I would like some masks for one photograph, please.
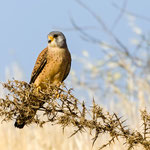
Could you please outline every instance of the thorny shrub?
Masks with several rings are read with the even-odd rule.
[[[110,138],[106,144],[101,145],[100,149],[102,149],[107,146],[108,146],[117,140],[123,138],[129,150],[136,147],[137,145],[141,144],[146,150],[150,150],[150,142],[149,138],[150,130],[150,114],[145,110],[141,112],[141,118],[143,122],[143,132],[136,131],[132,131],[129,127],[124,125],[125,120],[124,120],[115,113],[111,114],[108,112],[104,112],[102,108],[96,104],[93,99],[93,104],[90,110],[87,109],[84,102],[80,102],[77,98],[72,95],[72,89],[67,89],[65,85],[63,84],[59,87],[52,85],[47,85],[47,88],[44,90],[37,89],[34,85],[30,85],[23,81],[19,81],[16,80],[12,81],[8,81],[7,83],[3,83],[3,87],[8,91],[5,98],[0,98],[0,115],[3,119],[3,121],[8,121],[16,119],[21,113],[26,118],[29,116],[31,116],[29,120],[27,120],[26,125],[33,123],[37,123],[36,124],[42,127],[44,123],[50,122],[54,124],[58,124],[61,125],[63,129],[66,127],[72,126],[75,127],[75,132],[70,136],[72,136],[79,132],[85,131],[89,131],[93,137],[93,146],[98,137],[103,134],[109,134]]]

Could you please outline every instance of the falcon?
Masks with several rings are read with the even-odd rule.
[[[48,83],[49,81],[50,84],[57,85],[61,83],[65,80],[68,75],[70,71],[71,65],[71,56],[67,46],[66,39],[63,33],[58,31],[53,31],[48,34],[48,45],[39,55],[37,59],[31,75],[31,79],[29,83],[29,84],[33,84],[37,87],[40,87],[41,90],[46,88],[45,82],[46,83]],[[14,125],[15,127],[19,128],[23,128],[26,123],[25,121],[21,121],[21,119],[19,115]]]

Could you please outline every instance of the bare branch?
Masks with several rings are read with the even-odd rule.
[[[128,0],[124,0],[124,1],[120,10],[120,12],[114,22],[112,26],[112,31],[114,29],[122,17],[127,6],[127,4]]]

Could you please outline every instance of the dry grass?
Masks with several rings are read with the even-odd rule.
[[[67,150],[65,149],[74,150],[97,150],[99,146],[99,144],[106,142],[105,136],[96,142],[93,148],[92,147],[91,135],[90,135],[86,133],[78,134],[70,138],[69,137],[72,133],[73,132],[73,128],[66,128],[65,132],[63,133],[61,128],[59,127],[61,126],[51,126],[49,123],[42,128],[33,125],[25,128],[21,130],[17,129],[12,126],[12,122],[8,123],[5,123],[1,124],[0,129],[3,132],[0,132],[1,143],[0,144],[1,149],[6,150],[14,149],[17,150],[23,149],[21,150],[56,150]],[[123,150],[126,148],[119,143],[117,141],[114,146],[114,144],[109,147],[105,148],[105,150],[117,150],[117,147],[122,149]]]

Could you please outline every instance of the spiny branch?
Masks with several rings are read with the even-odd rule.
[[[0,98],[0,116],[3,117],[3,121],[8,121],[16,119],[20,114],[26,118],[31,118],[27,121],[27,125],[34,123],[42,127],[45,123],[50,122],[54,124],[58,124],[62,126],[63,129],[67,127],[71,126],[75,127],[75,132],[70,136],[72,136],[79,132],[84,132],[89,131],[93,136],[93,145],[98,138],[103,134],[109,134],[110,138],[105,144],[100,146],[100,150],[107,146],[122,138],[124,139],[128,149],[129,150],[136,147],[140,143],[146,150],[150,149],[150,142],[149,138],[150,130],[150,114],[145,110],[141,112],[141,117],[143,121],[143,132],[141,133],[138,131],[133,131],[127,126],[125,126],[125,121],[115,113],[111,114],[108,112],[104,112],[102,107],[96,104],[93,99],[93,107],[89,110],[87,109],[84,102],[80,102],[72,93],[72,89],[67,89],[63,84],[59,87],[47,84],[47,88],[42,91],[37,91],[37,89],[34,85],[30,85],[23,81],[19,81],[16,80],[12,81],[8,81],[8,83],[4,83],[2,86],[8,90],[8,94],[6,94],[5,98]],[[36,112],[40,112],[40,116],[43,115],[43,117],[39,117],[38,113],[34,114]]]

